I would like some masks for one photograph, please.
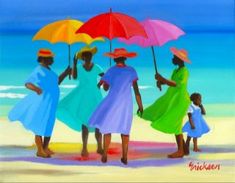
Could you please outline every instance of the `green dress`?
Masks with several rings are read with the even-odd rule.
[[[62,99],[59,103],[57,111],[57,118],[62,122],[72,129],[77,131],[81,131],[82,124],[88,127],[89,131],[94,131],[94,129],[93,128],[89,128],[88,123],[88,121],[90,117],[96,108],[103,98],[100,90],[97,86],[98,81],[100,78],[99,74],[103,72],[103,71],[100,66],[96,65],[95,63],[90,71],[85,70],[82,64],[78,65],[78,77],[77,79],[78,83],[77,87],[72,90],[69,94]]]
[[[186,67],[183,67],[179,69],[175,69],[172,74],[171,79],[172,80],[176,82],[176,87],[169,87],[164,95],[162,96],[158,99],[151,105],[144,110],[142,118],[148,120],[152,122],[151,125],[154,129],[161,131],[165,133],[173,134],[177,135],[182,133],[182,127],[183,119],[186,114],[188,108],[190,104],[190,100],[189,95],[187,91],[187,84],[189,73]]]

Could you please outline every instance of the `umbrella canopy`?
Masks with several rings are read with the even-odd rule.
[[[141,24],[144,28],[147,34],[147,38],[146,38],[139,36],[135,36],[129,39],[125,39],[121,38],[118,40],[127,44],[136,44],[143,47],[147,47],[151,46],[154,60],[155,70],[157,74],[157,69],[155,55],[153,46],[160,46],[164,45],[168,41],[177,39],[180,36],[185,34],[184,31],[175,25],[165,21],[159,20],[154,20],[148,19],[142,22],[141,23]]]
[[[77,20],[71,19],[65,19],[67,20],[62,20],[51,23],[45,26],[37,32],[33,38],[33,40],[45,40],[51,43],[57,43],[62,42],[70,45],[76,42],[82,42],[86,44],[90,44],[94,41],[99,40],[104,40],[101,38],[92,39],[89,35],[83,33],[79,34],[75,34],[76,30],[82,26],[83,24],[83,22]]]
[[[37,32],[33,38],[33,40],[45,40],[51,43],[58,43],[60,42],[68,44],[69,52],[69,67],[70,65],[70,45],[76,42],[81,42],[89,45],[90,44],[95,41],[101,41],[104,39],[102,38],[98,38],[94,39],[92,38],[88,35],[84,33],[79,34],[75,34],[76,30],[82,26],[83,24],[83,22],[77,20],[71,19],[65,19],[67,20],[62,20],[51,23],[45,26]]]
[[[110,52],[112,51],[112,47],[111,40],[114,38],[120,38],[120,37],[129,39],[130,38],[137,35],[140,36],[147,37],[147,35],[144,29],[136,19],[125,14],[114,12],[110,9],[110,12],[106,13],[100,14],[90,19],[79,28],[76,32],[77,33],[84,33],[89,34],[92,38],[101,37],[99,36],[105,37],[110,40]]]

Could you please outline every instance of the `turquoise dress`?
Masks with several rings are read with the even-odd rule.
[[[103,71],[100,66],[94,64],[91,70],[89,71],[85,70],[83,66],[82,65],[78,65],[78,71],[77,69],[78,75],[77,79],[78,85],[71,92],[60,101],[58,106],[57,113],[57,118],[62,122],[72,129],[76,130],[77,131],[81,131],[82,124],[88,127],[90,132],[95,130],[91,128],[89,128],[88,123],[88,121],[91,115],[98,105],[102,99],[102,95],[100,90],[97,86],[98,81],[100,78],[99,74],[103,72]]]
[[[58,85],[58,77],[55,72],[39,65],[32,73],[26,81],[25,83],[31,83],[41,88],[42,92],[39,96],[35,91],[31,91],[27,96],[17,103],[9,113],[8,117],[10,121],[20,121],[26,129],[32,131],[35,135],[44,136],[48,137],[51,136],[55,121],[56,110],[59,98],[59,93],[60,93]]]

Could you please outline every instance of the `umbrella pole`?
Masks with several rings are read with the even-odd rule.
[[[112,51],[112,40],[110,40],[110,54]],[[110,68],[112,64],[111,62],[112,60],[110,56]]]
[[[155,55],[154,48],[155,47],[151,46],[153,56],[154,66],[156,75],[158,73],[157,68],[156,58]]]
[[[70,69],[71,61],[71,47],[69,43],[68,46],[68,60],[69,64],[68,62],[68,66]],[[71,81],[71,75],[69,73],[69,78]]]

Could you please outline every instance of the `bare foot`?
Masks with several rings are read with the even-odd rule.
[[[45,152],[50,155],[55,154],[53,151],[48,148],[44,149],[44,151]]]
[[[182,151],[177,151],[173,153],[169,155],[168,154],[168,158],[182,158],[184,156],[184,152]]]
[[[102,148],[98,148],[96,152],[101,155],[103,154],[103,149]]]
[[[127,158],[121,158],[121,162],[125,165],[129,164],[128,163]]]
[[[107,161],[107,156],[103,155],[102,156],[101,161],[102,163],[106,163]]]
[[[50,158],[51,156],[44,151],[42,149],[41,151],[37,151],[36,155],[39,157],[46,158]]]
[[[201,150],[197,148],[192,150],[195,152],[201,152]]]
[[[81,156],[84,157],[88,157],[89,155],[88,151],[84,149],[83,149],[81,153]]]

